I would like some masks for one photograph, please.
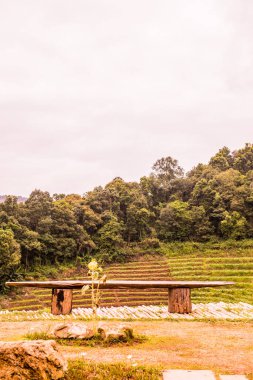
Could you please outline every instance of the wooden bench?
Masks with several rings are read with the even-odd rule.
[[[164,288],[168,289],[168,311],[171,313],[181,313],[179,314],[191,313],[192,309],[191,298],[191,288],[215,287],[233,285],[233,282],[215,281],[122,281],[118,280],[118,281],[109,280],[100,284],[100,289],[137,289]],[[72,281],[40,281],[18,282],[6,282],[6,286],[21,287],[27,287],[50,288],[52,289],[52,301],[51,312],[55,315],[72,313],[72,289],[80,289],[86,285],[91,285],[91,281],[84,281],[74,280]]]

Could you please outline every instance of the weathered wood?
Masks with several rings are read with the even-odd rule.
[[[124,289],[137,288],[135,289],[166,288],[169,290],[169,304],[168,308],[170,313],[191,313],[191,303],[190,288],[215,287],[233,285],[235,282],[215,281],[119,281],[121,280],[115,281],[110,280],[100,284],[100,289]],[[91,281],[84,281],[74,280],[72,281],[44,281],[14,282],[6,282],[7,286],[48,288],[52,288],[52,314],[69,314],[72,309],[72,289],[80,289],[86,285],[91,285]],[[95,282],[95,286],[99,283]]]
[[[191,289],[189,288],[171,288],[173,289],[169,289],[168,310],[171,313],[181,313],[179,314],[191,313],[192,309],[191,298]]]
[[[53,315],[57,315],[64,314],[62,315],[69,314],[70,314],[72,310],[72,299],[73,295],[72,293],[72,289],[54,289],[53,287],[52,292],[52,298],[51,311]]]
[[[109,280],[105,283],[101,283],[100,286],[101,289],[114,289],[135,288],[139,289],[152,288],[191,288],[214,287],[232,285],[235,283],[233,282],[219,281],[137,281]],[[23,287],[35,287],[42,288],[65,289],[81,289],[85,285],[91,285],[91,281],[86,281],[73,280],[69,281],[39,281],[17,282],[6,282],[6,286]]]

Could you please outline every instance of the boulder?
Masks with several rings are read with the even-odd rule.
[[[133,330],[128,326],[124,324],[111,324],[103,323],[103,322],[98,324],[98,332],[105,341],[118,340],[126,340],[130,338],[133,338]]]
[[[59,325],[54,329],[53,334],[55,337],[63,339],[67,338],[80,339],[88,339],[92,338],[94,335],[94,331],[85,324],[75,323],[67,323]]]
[[[67,363],[66,361],[59,352],[55,341],[51,340],[43,341],[45,340],[38,340],[34,341],[3,342],[0,342],[0,380],[57,380],[64,379],[64,374],[67,369]]]

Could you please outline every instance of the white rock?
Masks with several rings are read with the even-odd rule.
[[[55,337],[66,339],[64,338],[83,339],[87,339],[92,338],[94,335],[94,331],[85,324],[77,323],[66,323],[64,324],[59,325],[54,329],[53,333]]]

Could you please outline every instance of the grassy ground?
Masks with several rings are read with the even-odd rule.
[[[123,363],[128,367],[134,368],[141,366],[158,369],[208,369],[220,374],[253,374],[253,323],[231,322],[182,322],[160,321],[137,321],[128,323],[133,329],[134,333],[146,336],[148,340],[130,345],[117,345],[109,347],[89,347],[64,345],[59,346],[60,351],[72,362],[77,360],[81,361],[86,365],[109,365]],[[38,322],[1,322],[0,340],[10,341],[24,339],[24,335],[33,328],[34,330],[42,328],[42,321]],[[44,322],[45,329],[52,328],[56,322]]]
[[[81,380],[86,379],[93,380],[102,380],[106,379],[115,380],[158,380],[162,379],[162,375],[160,369],[156,367],[144,366],[137,366],[127,365],[124,363],[111,364],[111,365],[106,364],[102,364],[86,363],[82,361],[78,360],[70,362],[66,380]]]

